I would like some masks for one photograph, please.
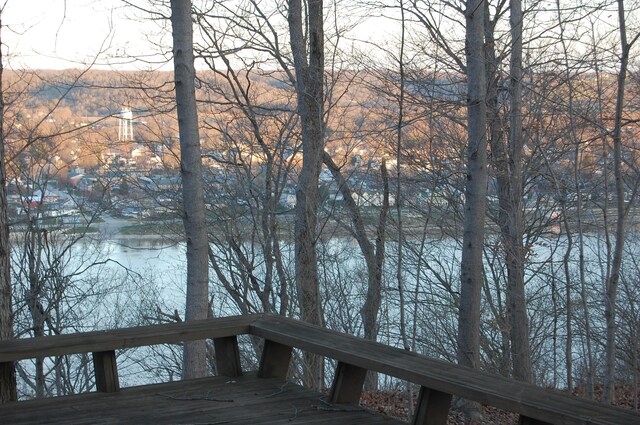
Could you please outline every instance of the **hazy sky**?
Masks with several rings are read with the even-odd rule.
[[[172,65],[163,57],[153,56],[159,51],[158,44],[165,45],[164,52],[171,43],[171,35],[168,22],[159,23],[150,21],[149,16],[120,0],[0,0],[7,3],[2,13],[2,38],[4,61],[11,68],[55,69],[70,68],[85,68],[99,57],[93,68],[145,69],[154,68],[172,69]],[[395,27],[387,22],[371,20],[368,26],[359,27],[360,36],[366,32],[365,39],[381,38]],[[137,4],[148,5],[144,0],[131,0]],[[145,59],[132,64],[130,57]]]
[[[2,15],[2,32],[3,54],[9,54],[9,65],[14,68],[26,67],[35,68],[56,68],[81,67],[85,64],[93,61],[102,49],[103,54],[97,65],[105,64],[109,57],[109,62],[118,63],[120,67],[131,67],[124,58],[127,54],[136,55],[152,53],[153,49],[146,41],[149,37],[159,40],[159,34],[150,36],[151,32],[161,33],[156,24],[142,24],[131,19],[137,13],[130,8],[125,8],[120,0],[8,0]]]

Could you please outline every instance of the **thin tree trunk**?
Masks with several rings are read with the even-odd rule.
[[[624,195],[624,181],[622,173],[622,126],[625,88],[630,48],[637,39],[637,35],[630,44],[627,39],[624,0],[617,0],[618,7],[619,29],[621,48],[620,68],[617,80],[617,93],[613,137],[613,153],[617,216],[616,231],[616,238],[609,278],[606,283],[605,309],[606,331],[604,388],[603,393],[603,401],[613,403],[615,398],[616,330],[616,312],[617,293],[620,277],[625,235],[625,221],[626,215]]]
[[[521,0],[510,0],[510,10],[511,44],[512,48],[510,70],[510,108],[509,159],[507,173],[509,180],[507,187],[508,202],[506,202],[507,230],[505,241],[505,248],[508,276],[507,294],[508,302],[508,311],[511,326],[510,335],[514,378],[528,383],[532,380],[531,359],[528,319],[526,307],[524,272],[524,248],[523,244],[524,220],[522,203],[523,193],[522,159],[523,149],[522,118],[522,11]]]
[[[558,323],[560,314],[558,308],[556,275],[554,267],[553,257],[549,257],[550,265],[551,287],[552,311],[553,334],[552,338],[553,344],[553,379],[552,388],[558,388],[558,362],[557,358],[558,340]]]
[[[41,231],[38,227],[37,220],[37,212],[33,210],[33,216],[29,218],[29,229],[26,234],[24,247],[27,254],[27,274],[29,286],[29,290],[27,298],[27,304],[31,318],[31,324],[33,332],[33,336],[37,338],[45,336],[44,327],[44,310],[40,299],[46,295],[42,293],[43,286],[41,281],[40,272],[42,264],[41,257],[42,249]],[[44,360],[43,356],[35,359],[35,394],[36,398],[43,398],[45,393]]]
[[[580,145],[576,137],[574,137],[575,149],[574,156],[575,160],[574,165],[574,174],[575,188],[577,196],[577,204],[575,214],[577,237],[578,235],[578,261],[580,289],[582,309],[584,318],[584,338],[586,345],[586,397],[593,400],[595,394],[594,379],[595,374],[591,336],[590,316],[587,298],[585,252],[584,232],[582,216],[582,206],[583,202],[580,178],[581,159],[579,154],[580,150]],[[571,288],[569,277],[567,282],[567,354],[568,358],[567,365],[567,386],[570,391],[573,387],[573,376],[572,351],[573,339],[571,322],[573,309],[571,298]],[[570,103],[573,104],[573,99],[572,88],[570,88]],[[575,123],[572,123],[572,132],[574,132],[574,128]],[[575,115],[571,112],[571,121]],[[566,215],[567,225],[568,229],[568,215]]]
[[[403,137],[405,99],[405,70],[404,65],[405,33],[405,13],[403,0],[400,2],[401,22],[401,30],[400,49],[398,61],[399,77],[398,112],[396,128],[396,150],[395,154],[396,164],[396,186],[395,203],[397,219],[398,235],[398,241],[396,269],[396,278],[398,287],[400,306],[400,332],[405,350],[410,350],[410,346],[407,335],[406,326],[403,272],[403,252],[404,234],[402,214],[401,160]]]
[[[395,202],[398,232],[397,245],[396,277],[399,297],[400,317],[400,332],[403,343],[403,347],[406,351],[411,349],[407,333],[406,318],[406,305],[403,274],[404,266],[404,233],[402,209],[401,159],[403,140],[403,130],[405,123],[404,109],[405,105],[405,69],[404,62],[406,35],[406,23],[404,1],[400,0],[401,24],[401,29],[400,48],[398,61],[399,79],[398,112],[396,131],[396,187]],[[413,392],[411,382],[406,382],[407,388],[408,400],[413,400]],[[408,412],[410,417],[414,414],[413,402],[408,402]]]
[[[0,169],[0,342],[12,339],[13,335],[12,286],[11,285],[9,231],[7,211],[6,167],[4,131],[4,95],[2,90],[3,84],[3,62],[2,51],[0,51]],[[0,403],[17,400],[15,367],[13,363],[5,362],[0,362]],[[0,9],[0,23],[2,12]]]
[[[511,264],[513,242],[511,238],[512,223],[510,222],[512,206],[511,202],[511,174],[509,150],[504,136],[506,124],[503,119],[498,101],[498,90],[500,83],[498,72],[498,61],[496,56],[494,32],[496,23],[490,19],[488,6],[485,2],[485,47],[487,91],[487,119],[489,142],[492,152],[492,162],[496,173],[497,189],[497,195],[499,202],[497,221],[499,225],[501,239],[504,249],[504,256],[507,267],[507,286],[509,286],[513,276]],[[512,352],[510,335],[512,327],[511,323],[513,319],[507,306],[507,312],[503,313],[502,308],[494,314],[498,321],[500,327],[502,356],[500,371],[504,376],[512,376]],[[500,292],[498,292],[499,305],[502,306]],[[491,295],[487,287],[486,293]]]
[[[181,154],[181,173],[183,189],[183,220],[187,249],[187,286],[185,320],[195,320],[207,318],[208,313],[208,247],[203,190],[201,153],[195,91],[195,73],[193,51],[193,32],[190,0],[171,0],[173,41],[174,73]],[[206,376],[206,349],[205,340],[184,343],[183,378],[192,378]]]
[[[360,211],[353,196],[353,192],[338,166],[333,161],[329,154],[325,152],[323,156],[323,162],[332,174],[343,197],[345,206],[349,212],[353,226],[353,235],[358,243],[366,264],[368,278],[366,299],[361,311],[365,339],[376,341],[378,332],[378,318],[381,302],[382,272],[385,254],[385,226],[389,208],[389,194],[388,175],[385,161],[381,165],[381,175],[383,183],[383,204],[379,214],[378,224],[376,228],[376,236],[375,245],[369,240]]]
[[[593,365],[589,311],[587,307],[584,247],[584,236],[582,220],[582,195],[580,178],[581,162],[580,152],[581,146],[577,133],[577,125],[575,121],[574,100],[574,88],[570,73],[569,52],[565,36],[564,23],[561,14],[562,9],[559,1],[556,1],[560,34],[564,57],[564,65],[568,87],[568,101],[571,141],[574,145],[574,189],[577,195],[577,202],[575,215],[576,221],[576,230],[578,238],[579,272],[579,278],[585,327],[585,338],[587,350],[586,369],[586,394],[591,400],[594,396]],[[567,323],[566,358],[567,387],[570,391],[573,387],[573,330],[572,325],[573,315],[571,278],[569,268],[570,253],[573,245],[572,229],[570,229],[566,207],[566,202],[563,197],[563,220],[567,232],[568,246],[565,256],[566,294]],[[596,61],[596,76],[598,76],[598,66]]]
[[[586,366],[586,394],[588,398],[593,399],[594,395],[594,364],[592,350],[589,307],[588,309],[586,282],[584,228],[583,230],[582,211],[582,206],[583,202],[580,178],[581,159],[579,154],[580,146],[576,138],[573,139],[576,145],[574,155],[575,159],[574,166],[574,172],[575,188],[577,196],[577,203],[575,215],[578,240],[578,253],[579,279],[581,291],[581,298],[584,320],[586,349],[587,353]],[[571,324],[570,321],[567,325],[567,345],[569,360],[571,355],[573,339]],[[567,288],[567,320],[572,320],[572,314],[571,287],[568,283]],[[568,389],[572,389],[573,385],[572,372],[572,361],[567,363],[567,379]],[[573,112],[571,119],[573,122]]]

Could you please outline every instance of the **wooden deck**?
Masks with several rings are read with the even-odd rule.
[[[283,317],[266,314],[212,319],[199,321],[0,342],[0,363],[39,357],[92,352],[97,393],[0,405],[0,424],[27,423],[137,423],[277,424],[281,423],[320,424],[401,423],[388,418],[370,414],[357,407],[367,371],[375,371],[410,381],[421,387],[411,424],[416,425],[445,425],[453,394],[517,413],[520,417],[520,425],[639,425],[640,416],[635,412],[605,405],[438,360]],[[218,377],[124,389],[120,389],[116,351],[133,347],[193,340],[213,339]],[[285,382],[293,348],[335,359],[337,363],[330,392],[325,401],[320,395]],[[264,339],[258,373],[242,371],[237,335],[248,334]]]
[[[274,424],[330,424],[334,425],[379,424],[395,425],[404,423],[384,416],[376,415],[356,406],[332,405],[326,401],[327,397],[296,385],[277,379],[261,379],[251,375],[231,379],[223,377],[215,377],[127,388],[115,393],[90,393],[72,396],[5,404],[0,406],[0,423],[5,424],[151,424]]]

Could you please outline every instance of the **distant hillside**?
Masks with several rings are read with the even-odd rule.
[[[47,70],[25,71],[15,71],[7,70],[4,76],[4,90],[8,99],[15,97],[21,92],[21,99],[26,99],[24,104],[26,108],[37,109],[48,106],[50,107],[59,102],[58,109],[65,108],[75,117],[87,117],[106,116],[116,114],[122,109],[124,105],[129,105],[134,108],[145,107],[143,98],[148,97],[145,93],[152,91],[157,94],[156,87],[161,87],[171,81],[171,74],[167,72],[152,72],[91,71],[85,72],[74,70],[53,71]]]

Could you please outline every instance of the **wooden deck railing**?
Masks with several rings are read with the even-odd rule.
[[[324,329],[298,321],[272,315],[254,315],[212,319],[183,323],[140,327],[0,342],[0,363],[40,357],[93,352],[97,391],[116,392],[119,388],[115,350],[148,345],[203,339],[214,339],[218,374],[228,376],[242,375],[237,335],[249,334],[263,338],[265,342],[258,373],[259,377],[286,378],[293,347],[338,360],[330,395],[333,403],[358,403],[367,371],[372,370],[413,382],[421,388],[412,424],[445,424],[452,397],[456,395],[520,414],[520,424],[585,424],[640,425],[640,416],[632,411],[613,407],[460,366],[337,332]]]

